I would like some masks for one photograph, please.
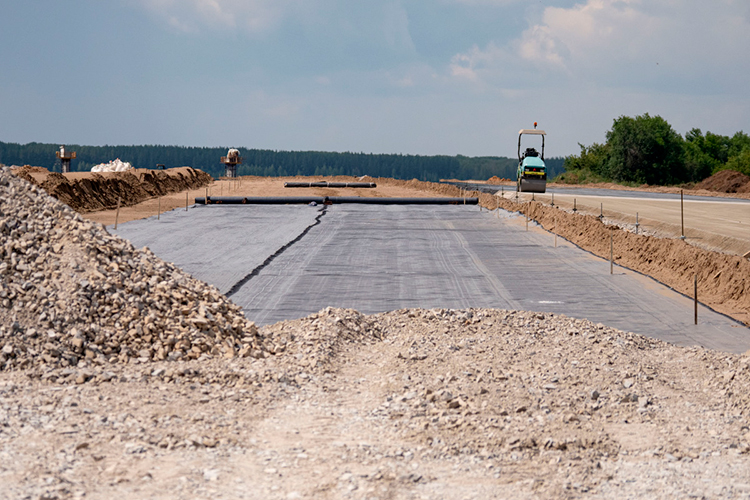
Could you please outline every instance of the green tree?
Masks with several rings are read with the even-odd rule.
[[[565,171],[590,171],[595,174],[602,177],[608,177],[606,170],[609,153],[609,148],[608,144],[601,144],[595,143],[588,147],[579,143],[581,150],[580,155],[571,155],[565,159],[564,167]]]
[[[708,132],[704,135],[700,129],[695,128],[685,134],[685,166],[692,181],[699,181],[704,179],[723,166],[729,158],[730,138]]]
[[[647,113],[634,118],[623,116],[615,120],[612,129],[607,134],[607,144],[610,149],[605,170],[613,180],[661,185],[678,183],[688,180],[688,173],[685,167],[682,137],[672,129],[668,122],[659,116],[652,117]]]

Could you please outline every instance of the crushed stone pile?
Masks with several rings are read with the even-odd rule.
[[[750,177],[737,171],[729,170],[722,170],[698,183],[694,189],[702,189],[724,193],[746,193],[750,192]]]
[[[37,167],[22,167],[13,171],[16,175],[41,187],[48,193],[79,212],[83,213],[116,208],[119,199],[122,206],[131,206],[152,198],[191,189],[196,189],[209,185],[213,180],[211,176],[203,171],[187,167],[164,170],[134,169],[126,172],[76,173],[65,175],[48,171]]]
[[[9,491],[37,497],[86,492],[91,498],[106,490],[120,498],[167,497],[178,489],[186,497],[201,497],[202,480],[179,483],[180,475],[205,473],[193,464],[201,463],[233,480],[213,483],[225,497],[237,492],[237,484],[257,489],[269,498],[313,498],[330,489],[349,498],[373,498],[367,489],[374,485],[389,498],[488,498],[651,498],[656,490],[659,498],[745,498],[750,480],[750,432],[746,423],[750,404],[750,355],[727,354],[696,347],[683,347],[558,314],[486,309],[406,309],[369,315],[346,309],[327,308],[308,317],[263,327],[260,332],[278,355],[258,358],[200,359],[179,363],[117,364],[100,384],[81,384],[71,378],[31,380],[21,371],[0,372],[0,393],[6,406],[0,442],[13,458],[5,463]],[[44,475],[27,473],[65,464],[68,474],[48,480]],[[257,470],[264,474],[237,474],[237,462]],[[144,470],[151,470],[149,480],[143,481]]]
[[[95,165],[91,168],[91,172],[122,172],[132,170],[133,166],[128,162],[123,162],[118,158],[114,160],[107,163],[103,163]]]
[[[206,356],[263,356],[265,351],[254,324],[244,318],[241,309],[227,299],[214,287],[191,277],[172,264],[162,261],[147,249],[137,250],[127,241],[109,234],[102,225],[85,220],[72,209],[33,185],[3,169],[0,173],[0,336],[0,369],[43,367],[72,367],[81,364],[126,363],[130,361],[173,360]]]

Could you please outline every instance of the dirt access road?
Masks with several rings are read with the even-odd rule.
[[[77,385],[78,370],[56,372],[57,382],[29,381],[23,372],[0,374],[0,466],[5,498],[213,498],[289,499],[298,498],[406,499],[525,498],[746,498],[750,491],[750,435],[745,417],[750,406],[750,358],[693,348],[683,348],[587,322],[548,314],[484,310],[404,310],[365,317],[352,310],[328,309],[307,318],[265,327],[260,334],[277,345],[276,355],[263,359],[202,359],[177,363],[159,362],[87,367],[92,381]]]

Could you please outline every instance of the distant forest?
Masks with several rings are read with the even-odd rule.
[[[500,157],[435,156],[353,153],[349,152],[281,151],[238,148],[244,161],[238,168],[239,175],[276,176],[291,176],[295,175],[316,176],[340,175],[386,177],[432,181],[452,178],[486,180],[493,176],[515,180],[517,159]],[[164,164],[167,168],[186,166],[201,169],[216,178],[224,174],[224,167],[220,162],[220,157],[227,154],[228,148],[209,148],[149,145],[135,146],[85,146],[68,144],[65,150],[77,152],[77,158],[70,163],[72,171],[89,171],[92,166],[118,159],[130,163],[136,168],[155,169],[157,164]],[[55,153],[59,148],[58,144],[29,143],[23,144],[0,142],[0,164],[41,166],[53,171],[61,171],[60,161],[56,159]],[[554,177],[563,171],[564,157],[546,158],[549,178]]]

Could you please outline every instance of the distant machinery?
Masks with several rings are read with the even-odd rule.
[[[242,159],[239,154],[239,150],[235,149],[229,149],[227,156],[222,156],[221,161],[225,166],[225,177],[233,178],[237,177],[237,165],[242,164]]]
[[[67,173],[71,171],[70,166],[71,160],[76,158],[76,152],[66,152],[64,145],[60,145],[60,150],[56,152],[56,157],[61,160],[61,169],[63,173]]]

